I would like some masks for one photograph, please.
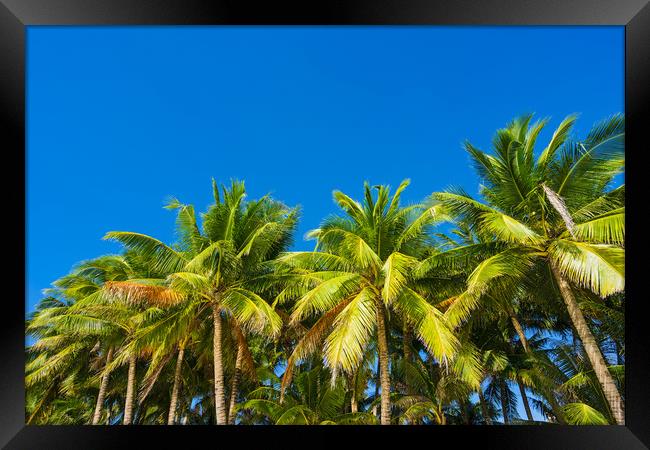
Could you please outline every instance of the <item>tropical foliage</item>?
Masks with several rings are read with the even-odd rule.
[[[300,212],[268,196],[249,201],[243,181],[220,186],[213,181],[213,203],[198,217],[193,207],[172,198],[165,207],[175,212],[176,242],[165,243],[151,236],[131,231],[110,231],[104,238],[121,244],[122,252],[81,262],[51,286],[26,322],[26,334],[33,343],[26,348],[26,421],[31,424],[486,424],[624,424],[624,293],[625,185],[613,186],[624,169],[624,118],[618,114],[598,124],[581,140],[572,133],[576,116],[564,118],[543,146],[536,142],[549,122],[526,114],[496,132],[490,152],[464,143],[482,186],[476,199],[457,186],[410,205],[401,200],[410,180],[395,188],[365,184],[361,201],[337,190],[333,195],[338,211],[306,236],[316,242],[313,251],[290,251]]]

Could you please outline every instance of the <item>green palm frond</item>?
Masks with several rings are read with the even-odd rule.
[[[322,282],[297,301],[291,316],[291,321],[296,322],[317,313],[322,313],[330,309],[354,292],[358,291],[360,286],[361,278],[358,274],[352,273],[344,273],[335,277],[326,280]]]
[[[285,390],[291,382],[293,375],[296,363],[310,356],[320,350],[326,335],[328,334],[339,313],[354,299],[352,297],[344,300],[321,316],[309,330],[300,338],[287,360],[286,368],[282,378],[281,387],[281,395],[283,395]]]
[[[350,373],[357,368],[363,356],[365,346],[370,338],[375,325],[375,294],[371,288],[365,287],[352,300],[337,316],[333,323],[333,330],[326,339],[323,351],[326,365],[332,369],[332,383],[334,383],[340,370]]]
[[[614,293],[623,291],[625,284],[624,270],[625,270],[624,250],[619,247],[602,244],[592,244],[562,239],[556,239],[549,249],[549,255],[558,266],[561,272],[573,282],[591,290],[603,298]]]
[[[574,234],[577,239],[597,243],[613,244],[620,245],[624,244],[625,236],[625,208],[622,207],[597,216],[593,217],[588,221],[577,224],[574,229]]]
[[[389,306],[400,293],[402,289],[406,284],[412,267],[417,263],[417,259],[394,251],[388,258],[387,257],[382,269],[385,278],[382,293],[382,298]]]
[[[481,297],[494,283],[505,280],[510,283],[519,281],[526,276],[534,261],[534,253],[526,249],[507,249],[484,260],[472,271],[467,280],[466,290],[455,298],[445,314],[451,325],[456,326],[461,322],[467,319],[469,315],[478,305]]]
[[[357,266],[363,269],[368,268],[377,268],[381,266],[381,261],[379,257],[362,237],[354,233],[341,229],[329,229],[319,235],[319,242],[327,248],[337,248],[339,254],[355,264]]]
[[[625,125],[623,116],[615,116],[594,127],[584,142],[567,145],[558,164],[553,169],[552,179],[557,194],[567,199],[567,204],[570,208],[581,199],[593,197],[593,193],[605,188],[612,178],[621,171],[624,163],[623,153],[624,149]]]
[[[160,241],[144,234],[129,232],[116,232],[108,232],[103,239],[118,241],[126,247],[139,253],[150,259],[152,265],[158,270],[167,273],[182,269],[186,262],[182,255]]]
[[[203,275],[191,272],[176,272],[169,275],[168,279],[170,282],[170,287],[175,290],[188,294],[197,293],[204,293],[209,291],[210,283],[209,278]]]
[[[275,261],[281,264],[285,264],[291,267],[301,269],[332,271],[352,271],[352,265],[343,257],[333,254],[321,252],[286,252],[278,257]]]
[[[277,336],[282,326],[282,320],[269,304],[258,295],[250,291],[240,288],[233,288],[228,290],[222,298],[221,305],[225,308],[236,318],[238,323],[242,324],[245,328],[253,332],[260,333],[267,331],[269,336]]]
[[[516,243],[524,245],[536,245],[542,243],[544,238],[532,230],[524,224],[513,218],[504,214],[493,212],[481,214],[481,224],[485,230],[491,233],[499,240],[510,243]]]
[[[401,295],[395,299],[394,304],[397,310],[412,323],[417,336],[433,356],[442,361],[447,361],[452,360],[458,349],[459,342],[444,316],[443,313],[430,304],[418,293],[408,288],[402,290]]]
[[[416,267],[414,272],[416,276],[422,277],[438,269],[459,270],[466,269],[476,265],[483,259],[492,255],[499,250],[500,244],[496,242],[483,242],[461,246],[456,246],[448,250],[434,254],[420,262]]]
[[[539,156],[535,164],[539,175],[542,176],[549,164],[554,158],[556,152],[568,137],[577,119],[577,115],[573,114],[566,117],[555,130],[549,143]]]
[[[570,403],[563,406],[563,411],[569,424],[576,425],[608,425],[609,423],[605,416],[597,410],[586,404],[582,403]]]

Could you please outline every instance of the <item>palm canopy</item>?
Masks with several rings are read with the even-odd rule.
[[[519,289],[549,300],[561,297],[605,392],[617,423],[623,424],[623,403],[603,358],[576,300],[583,288],[603,298],[624,291],[624,186],[611,190],[612,181],[624,168],[624,121],[622,116],[615,116],[594,126],[585,139],[576,142],[569,136],[575,117],[566,118],[555,131],[548,145],[536,156],[534,150],[537,137],[546,121],[539,121],[530,126],[531,116],[524,116],[513,121],[504,129],[498,131],[493,142],[494,154],[488,154],[467,143],[466,147],[484,183],[480,192],[486,202],[476,200],[460,190],[434,193],[432,197],[454,218],[462,222],[484,242],[477,247],[469,249],[469,255],[481,253],[476,259],[480,260],[468,277],[465,292],[455,298],[445,314],[453,325],[457,325],[468,318],[486,292],[498,285],[502,289],[517,285]],[[421,264],[420,271],[425,273],[439,261],[458,249],[453,249],[446,255],[435,255]]]
[[[317,424],[340,423],[492,423],[497,416],[516,424],[516,386],[530,422],[532,404],[552,422],[577,424],[621,422],[624,354],[624,185],[613,189],[613,181],[623,169],[623,117],[615,116],[594,127],[583,140],[573,138],[574,115],[564,120],[543,145],[539,144],[547,122],[528,115],[516,119],[495,134],[492,151],[486,153],[466,142],[467,150],[482,180],[481,197],[473,198],[459,188],[436,193],[421,203],[405,204],[401,198],[409,183],[406,179],[393,193],[388,186],[365,185],[360,201],[338,190],[333,193],[339,211],[307,235],[316,241],[314,252],[288,252],[299,212],[267,196],[249,201],[242,181],[213,187],[214,202],[201,214],[173,197],[165,206],[176,214],[176,239],[170,244],[138,232],[110,231],[105,237],[123,244],[124,252],[84,262],[56,282],[27,321],[27,332],[38,339],[27,351],[26,382],[29,423],[260,423]],[[439,222],[452,222],[455,228],[445,235],[436,231]]]
[[[202,216],[202,231],[200,228],[192,205],[185,205],[173,198],[166,207],[177,210],[177,245],[169,246],[151,236],[130,232],[109,232],[105,238],[118,241],[152,261],[153,270],[166,274],[167,295],[173,292],[186,298],[197,297],[204,301],[212,302],[216,293],[220,294],[220,307],[245,326],[260,332],[269,325],[274,334],[279,331],[280,319],[260,296],[247,288],[247,283],[251,278],[260,276],[265,270],[265,262],[271,259],[288,245],[297,217],[297,212],[266,196],[258,200],[246,202],[244,183],[233,181],[229,189],[223,185],[221,194],[213,181],[215,203]],[[143,285],[135,283],[132,292],[142,289]]]
[[[97,384],[100,364],[108,366],[109,361],[104,362],[108,348],[119,348],[118,356],[104,371],[111,371],[123,363],[131,352],[128,345],[134,331],[155,309],[129,303],[117,303],[112,301],[112,296],[108,295],[106,285],[127,283],[130,278],[148,276],[141,261],[133,252],[123,255],[109,255],[84,262],[75,267],[71,273],[54,282],[54,287],[45,291],[48,295],[28,322],[27,331],[40,339],[28,351],[31,362],[26,366],[26,385],[36,390],[46,393],[64,388],[62,401],[66,402],[66,418],[80,402],[74,400],[93,390]],[[30,413],[30,421],[42,413],[42,402],[38,402]],[[87,411],[79,419],[87,420]]]
[[[213,347],[216,408],[219,424],[226,421],[221,329],[223,313],[227,316],[233,332],[237,335],[239,353],[243,359],[248,353],[242,330],[272,338],[278,337],[283,322],[276,311],[256,292],[248,287],[252,280],[263,277],[269,272],[268,263],[289,244],[297,218],[297,210],[291,209],[267,196],[247,202],[244,182],[232,181],[230,187],[221,186],[221,191],[213,179],[214,202],[202,216],[202,231],[199,226],[193,207],[172,198],[166,207],[177,210],[177,232],[178,242],[173,248],[152,237],[133,232],[110,232],[105,237],[120,242],[153,263],[153,269],[166,274],[164,293],[174,298],[183,297],[190,306],[181,311],[188,325],[206,320],[203,313],[209,306],[212,311],[214,342]],[[151,287],[136,283],[119,287],[127,295],[142,292],[150,295]],[[152,324],[143,337],[148,340],[162,332],[163,341],[170,328]]]
[[[361,204],[340,191],[334,191],[334,200],[345,215],[331,217],[309,235],[317,240],[317,252],[287,252],[277,259],[281,267],[291,269],[295,275],[281,295],[279,299],[296,298],[290,317],[291,323],[317,320],[310,330],[297,345],[288,363],[284,385],[291,379],[292,364],[318,350],[322,350],[325,364],[332,370],[333,381],[341,371],[350,375],[360,364],[366,347],[374,333],[378,318],[377,310],[391,310],[408,322],[428,350],[440,360],[447,361],[456,353],[458,341],[443,319],[443,314],[426,300],[428,293],[414,286],[412,268],[426,254],[431,228],[446,217],[439,212],[439,207],[416,204],[404,207],[400,203],[401,193],[410,184],[408,180],[402,182],[391,198],[388,186],[364,187],[364,199]]]
[[[425,273],[444,260],[457,262],[467,261],[474,254],[480,262],[468,277],[466,290],[450,313],[452,320],[464,319],[476,305],[477,298],[494,282],[511,280],[524,287],[539,258],[552,260],[571,282],[604,297],[624,290],[624,186],[608,190],[614,178],[623,168],[624,119],[618,115],[594,127],[585,140],[576,142],[568,138],[575,116],[566,118],[553,133],[551,140],[537,157],[534,152],[537,136],[547,121],[538,121],[531,125],[531,116],[523,116],[498,131],[493,143],[495,152],[488,155],[467,142],[466,147],[483,182],[481,194],[487,202],[477,201],[459,188],[435,193],[431,196],[451,216],[467,225],[484,242],[465,248],[464,260],[459,260],[460,247],[441,255],[435,255],[423,262],[419,270]]]

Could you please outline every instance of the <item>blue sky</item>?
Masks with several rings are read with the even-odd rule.
[[[553,119],[541,142],[567,113],[581,113],[576,130],[580,136],[595,122],[624,109],[624,27],[419,27],[28,27],[27,40],[27,311],[32,310],[44,287],[67,272],[77,261],[120,250],[118,246],[100,239],[109,230],[127,230],[150,234],[172,242],[174,215],[161,207],[170,194],[202,211],[211,202],[211,177],[226,183],[231,177],[245,179],[251,198],[270,193],[287,204],[302,206],[302,219],[294,248],[310,248],[301,237],[335,209],[331,193],[336,188],[359,198],[363,181],[396,185],[406,177],[413,181],[403,198],[416,202],[434,191],[458,184],[475,195],[479,184],[460,145],[466,139],[487,150],[494,131],[519,114],[530,112]]]

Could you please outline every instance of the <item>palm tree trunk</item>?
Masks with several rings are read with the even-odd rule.
[[[109,374],[106,370],[107,367],[111,361],[114,348],[110,347],[107,353],[106,360],[104,368],[105,368],[105,372],[102,377],[93,418],[92,423],[94,425],[98,424],[101,416],[101,410],[105,399],[105,395],[107,390],[109,378]]]
[[[351,394],[350,405],[350,410],[353,414],[358,412],[358,406],[356,393],[357,387],[357,382],[358,370],[357,368],[348,379]]]
[[[555,263],[551,262],[550,266],[558,285],[560,292],[565,303],[572,322],[576,330],[598,380],[602,386],[605,397],[609,405],[616,423],[623,426],[625,422],[624,413],[624,404],[613,378],[610,374],[600,349],[593,335],[590,330],[567,281],[561,273]]]
[[[377,321],[377,333],[380,375],[381,393],[381,416],[380,423],[383,425],[390,425],[390,383],[388,361],[388,346],[385,325],[384,306],[380,299],[377,299],[376,311]]]
[[[532,414],[527,395],[525,391],[525,387],[520,379],[517,380],[517,381],[520,393],[528,421],[532,421],[534,420]]]
[[[555,398],[553,393],[549,391],[545,391],[544,394],[547,399],[548,400],[552,410],[557,419],[558,423],[565,425],[566,423],[562,411]],[[527,354],[531,352],[527,339],[519,322],[518,319],[512,312],[510,315],[514,327],[518,334],[523,347]]]
[[[507,410],[507,387],[505,381],[501,380],[499,382],[500,386],[501,396],[501,401],[503,420],[504,425],[509,425],[509,420]]]
[[[179,348],[177,360],[175,369],[174,380],[170,404],[168,416],[168,425],[173,425],[175,420],[181,377],[182,366],[184,354],[184,347],[182,344]]]
[[[559,424],[564,425],[568,424],[564,418],[564,414],[554,395],[553,391],[545,391],[544,394],[551,407],[551,410],[555,416]]]
[[[488,425],[492,425],[492,421],[489,415],[487,404],[485,400],[481,386],[479,386],[478,391],[479,401],[481,409],[482,414],[485,421]]]
[[[136,368],[136,355],[132,354],[129,358],[128,376],[127,383],[127,387],[123,424],[126,425],[130,425],[132,422],[133,411],[134,397],[135,386]]]
[[[513,325],[519,337],[523,347],[526,353],[530,353],[530,350],[527,339],[523,330],[523,328],[520,323],[513,311],[509,311],[510,318]]]
[[[214,383],[215,401],[216,421],[217,425],[225,425],[227,422],[224,387],[223,362],[221,336],[221,328],[222,322],[218,305],[213,306],[213,320],[214,324],[213,343]]]
[[[229,407],[228,414],[228,424],[235,425],[235,417],[234,410],[236,405],[236,401],[238,393],[238,387],[241,376],[241,369],[243,361],[243,352],[242,343],[238,344],[238,348],[234,373],[231,387],[231,391]]]

